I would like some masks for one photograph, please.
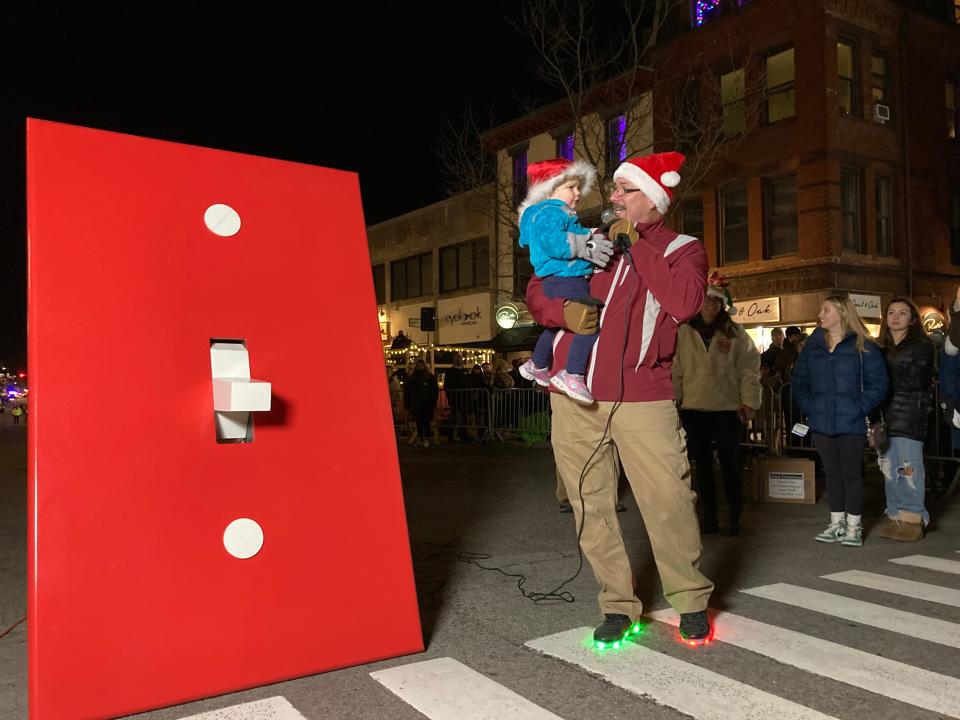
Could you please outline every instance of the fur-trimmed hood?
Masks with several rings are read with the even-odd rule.
[[[526,197],[518,208],[518,222],[527,208],[549,198],[558,187],[569,180],[578,177],[582,178],[581,195],[586,196],[592,191],[596,182],[596,169],[588,162],[581,160],[573,161],[559,172],[529,186]],[[532,171],[535,166],[531,166]]]

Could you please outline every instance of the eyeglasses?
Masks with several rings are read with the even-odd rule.
[[[608,195],[612,196],[617,195],[621,195],[625,196],[631,193],[640,192],[640,189],[636,188],[624,188],[620,186],[613,184],[609,184],[606,188]]]

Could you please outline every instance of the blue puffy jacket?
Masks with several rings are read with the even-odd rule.
[[[554,199],[548,199],[524,209],[519,226],[520,232],[519,243],[521,247],[529,247],[531,263],[537,276],[584,277],[592,274],[594,267],[588,260],[572,257],[569,235],[590,235],[591,231],[580,225],[576,213],[562,201]]]
[[[808,424],[814,432],[832,436],[843,434],[866,434],[866,416],[885,398],[888,386],[886,365],[879,346],[869,341],[865,342],[863,353],[858,352],[856,345],[857,335],[851,331],[830,353],[824,330],[818,327],[810,337],[798,359],[790,380],[794,398],[806,415]]]

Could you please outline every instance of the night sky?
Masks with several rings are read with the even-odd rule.
[[[460,118],[468,103],[485,114],[492,107],[500,123],[516,117],[530,101],[556,100],[536,85],[529,41],[503,20],[507,13],[515,14],[518,3],[505,0],[426,2],[388,5],[386,10],[377,3],[237,2],[95,3],[71,3],[3,2],[0,6],[0,159],[3,186],[0,220],[3,277],[0,286],[0,363],[18,368],[25,360],[25,179],[24,119],[29,116],[174,141],[308,163],[359,172],[367,223],[375,223],[444,198],[446,181],[436,155],[443,123]],[[334,6],[341,20],[330,19]]]

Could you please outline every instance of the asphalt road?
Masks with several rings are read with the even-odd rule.
[[[578,568],[572,516],[556,511],[552,455],[547,448],[493,443],[482,445],[399,448],[426,652],[240,692],[138,715],[144,720],[173,720],[210,712],[206,720],[390,719],[577,718],[838,718],[882,720],[922,720],[960,716],[960,500],[928,499],[935,525],[922,543],[902,544],[875,538],[869,530],[882,511],[882,486],[875,471],[868,474],[866,545],[857,549],[813,542],[828,516],[825,498],[815,505],[747,503],[743,537],[706,536],[701,568],[715,581],[716,640],[697,650],[680,645],[663,599],[640,515],[631,497],[620,517],[642,600],[654,616],[636,641],[616,652],[599,653],[584,646],[591,627],[599,621],[595,581],[587,567],[567,586],[576,602],[538,605],[520,595],[515,580],[467,561],[526,575],[527,589],[549,591]],[[26,560],[26,467],[23,429],[0,427],[0,634],[25,614]],[[0,640],[0,718],[26,718],[26,623],[21,623]]]

